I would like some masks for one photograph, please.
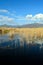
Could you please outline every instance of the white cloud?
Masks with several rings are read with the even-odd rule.
[[[7,13],[9,13],[9,11],[4,9],[0,9],[0,12]]]
[[[0,15],[0,24],[9,24],[13,25],[11,24],[15,25],[15,24],[14,20],[16,19],[6,16]]]
[[[43,19],[43,14],[37,14],[33,17],[36,19]]]
[[[26,19],[28,19],[28,20],[32,18],[32,15],[26,15]]]
[[[39,23],[37,22],[42,23],[43,23],[43,14],[40,13],[33,16],[34,15],[26,15],[26,19],[29,21],[36,23],[36,22]]]
[[[7,16],[3,16],[2,19],[6,21],[10,21],[8,22],[13,21],[14,21],[14,18],[11,18]]]

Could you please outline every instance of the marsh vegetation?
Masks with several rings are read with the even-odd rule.
[[[13,44],[11,45],[15,44],[15,47],[18,42],[21,44],[18,45],[23,46],[24,46],[24,42],[26,42],[27,45],[32,44],[32,45],[35,44],[40,44],[42,47],[43,41],[43,28],[1,28],[0,31],[0,45],[5,43],[5,45],[7,43],[8,45],[9,43],[8,44],[7,42],[11,41],[10,44]],[[10,47],[9,45],[7,46]],[[18,41],[18,40],[19,40],[20,41]]]

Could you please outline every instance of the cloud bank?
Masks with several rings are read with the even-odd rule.
[[[15,24],[14,20],[15,19],[7,16],[0,15],[0,24],[4,24],[13,25]]]
[[[2,14],[0,14],[0,26],[1,24],[8,24],[8,25],[21,25],[21,24],[23,25],[23,24],[30,24],[31,23],[32,24],[32,23],[43,23],[43,14],[42,13],[38,13],[38,14],[32,15],[32,14],[27,14],[27,15],[25,15],[25,16],[23,15],[23,16],[15,15],[13,12],[11,13],[11,11],[5,9],[0,9],[0,13],[2,13]],[[3,14],[4,12],[5,14]],[[9,14],[8,13],[9,13]],[[7,14],[8,14],[8,15]],[[13,14],[13,15],[12,14]]]
[[[28,20],[30,20],[32,24],[32,22],[37,23],[43,23],[43,14],[41,13],[35,15],[34,16],[32,15],[26,15],[26,20],[30,21]]]

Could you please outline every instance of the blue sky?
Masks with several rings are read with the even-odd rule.
[[[43,23],[43,0],[0,0],[0,25],[4,24],[13,25],[20,25],[34,23]]]

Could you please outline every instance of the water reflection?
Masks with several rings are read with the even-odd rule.
[[[40,49],[43,48],[43,42],[40,41],[40,40],[33,42],[31,43],[33,44],[27,43],[27,42],[24,36],[17,34],[11,36],[11,39],[10,36],[7,34],[3,35],[0,35],[0,47],[5,48],[16,48],[20,47],[18,48],[22,47],[26,49],[31,48],[32,45],[32,49],[35,48],[35,49],[40,48]],[[30,45],[31,45],[31,46],[30,47]]]

